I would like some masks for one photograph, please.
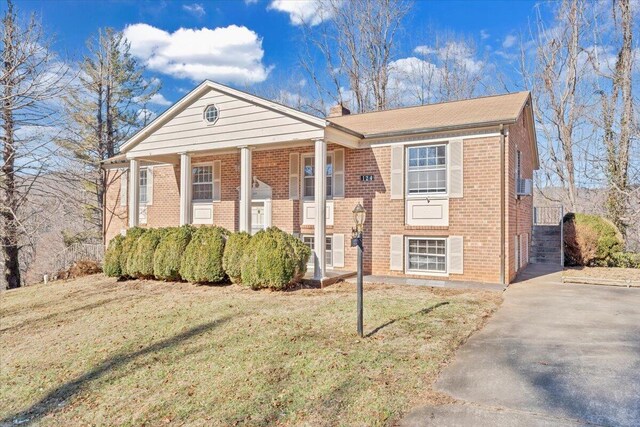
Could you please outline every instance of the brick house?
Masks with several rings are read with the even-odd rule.
[[[273,225],[295,234],[314,249],[314,278],[325,278],[328,270],[356,270],[356,250],[349,245],[353,225],[352,210],[359,201],[366,209],[364,270],[368,274],[509,283],[528,261],[532,221],[531,177],[539,165],[530,94],[525,92],[353,115],[343,106],[334,107],[325,120],[210,81],[205,81],[126,142],[118,155],[104,162],[109,178],[105,212],[105,242],[132,226],[161,227],[185,224],[218,225],[228,229],[253,232]]]

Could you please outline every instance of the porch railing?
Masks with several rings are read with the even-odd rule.
[[[104,245],[99,243],[98,244],[76,243],[66,248],[56,257],[55,264],[55,272],[66,270],[75,262],[81,260],[90,260],[102,263],[104,256]]]

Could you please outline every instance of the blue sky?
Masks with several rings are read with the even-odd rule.
[[[55,37],[55,48],[62,56],[72,60],[80,58],[85,52],[85,41],[97,32],[98,28],[108,26],[123,30],[129,27],[134,52],[144,61],[155,61],[155,65],[149,67],[148,76],[159,78],[164,85],[155,110],[161,110],[178,99],[205,76],[238,87],[275,85],[291,76],[301,75],[297,63],[301,28],[295,24],[295,15],[286,11],[297,7],[304,14],[304,5],[278,4],[282,0],[190,1],[68,1],[16,0],[15,5],[21,13],[36,12],[41,18],[46,31]],[[536,2],[530,1],[415,1],[410,15],[406,20],[397,59],[414,56],[417,45],[428,44],[427,29],[448,30],[473,39],[477,44],[478,50],[487,54],[492,62],[503,63],[508,70],[505,54],[517,50],[520,34],[528,34],[528,29],[535,19]],[[199,50],[193,45],[209,37],[216,43],[227,43],[229,39],[244,40],[239,46],[226,46],[217,58],[213,55],[203,60],[199,56],[206,50]],[[166,56],[150,58],[150,48],[144,42],[159,44],[159,39],[167,42]],[[232,67],[230,71],[215,71],[217,66]],[[185,30],[179,43],[176,31],[181,29]],[[185,52],[193,47],[195,52]]]

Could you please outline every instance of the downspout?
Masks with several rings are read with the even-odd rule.
[[[505,140],[504,125],[500,124],[499,132],[500,134],[500,172],[501,176],[500,181],[500,282],[502,285],[506,285],[505,274],[505,237],[506,233],[505,228],[505,153]]]

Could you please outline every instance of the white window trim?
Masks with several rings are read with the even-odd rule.
[[[215,125],[220,118],[221,113],[220,109],[217,105],[213,104],[209,104],[204,108],[202,118],[206,125],[211,126]],[[217,111],[217,115],[216,119],[212,122],[208,122],[206,115],[207,115],[207,111],[210,107],[214,107]]]
[[[331,240],[331,257],[327,258],[325,254],[325,256],[327,260],[327,264],[326,267],[329,268],[333,268],[334,245],[333,235],[328,234],[324,237]],[[298,237],[304,244],[304,238],[306,237],[310,237],[315,239],[315,236],[311,234],[302,234]],[[315,265],[314,264],[313,254],[312,254],[307,264],[309,266]],[[328,259],[331,259],[331,263],[328,262]]]
[[[211,185],[211,190],[212,198],[208,199],[196,199],[192,196],[192,203],[213,203],[214,185],[215,180],[214,171],[214,166],[213,162],[198,162],[196,163],[192,162],[191,167],[191,187],[190,191],[193,196],[194,193],[193,188],[195,183],[193,179],[193,169],[197,167],[209,166],[211,169],[212,178]]]
[[[406,199],[444,199],[449,198],[449,182],[448,175],[450,167],[449,162],[450,157],[448,140],[444,140],[446,141],[431,142],[408,145],[404,147],[405,152],[404,155],[404,176],[405,186],[404,190]],[[409,149],[419,147],[424,147],[427,146],[445,146],[445,167],[446,187],[446,191],[442,193],[435,193],[413,194],[409,194],[409,157],[408,153]]]
[[[142,198],[142,194],[141,190],[142,186],[140,176],[138,181],[139,191],[138,189],[139,197],[139,205],[142,206],[147,206],[148,204],[149,196],[148,191],[149,193],[149,168],[147,167],[140,167],[139,170],[139,174],[140,174],[144,171],[146,175],[145,180],[145,192],[147,200],[143,202],[141,198]]]
[[[448,266],[448,242],[446,237],[413,236],[405,236],[405,246],[404,250],[405,258],[404,262],[405,270],[406,274],[440,277],[449,277]],[[423,240],[439,240],[445,242],[445,272],[439,271],[421,270],[409,269],[409,260],[410,256],[409,251],[409,240],[416,240],[414,239]]]
[[[315,200],[315,196],[306,196],[304,193],[305,185],[304,187],[305,177],[304,172],[305,158],[314,158],[314,169],[315,167],[315,154],[313,153],[300,154],[300,173],[299,177],[300,183],[300,194],[302,195],[301,200],[306,201],[311,201]],[[335,187],[335,173],[332,173],[331,178],[332,187],[331,185],[332,194],[325,197],[329,200],[333,200],[333,190]],[[332,170],[333,171],[335,167],[335,162],[334,151],[327,151],[327,157],[331,158]],[[313,177],[315,181],[315,173]],[[325,178],[326,180],[326,173]]]

